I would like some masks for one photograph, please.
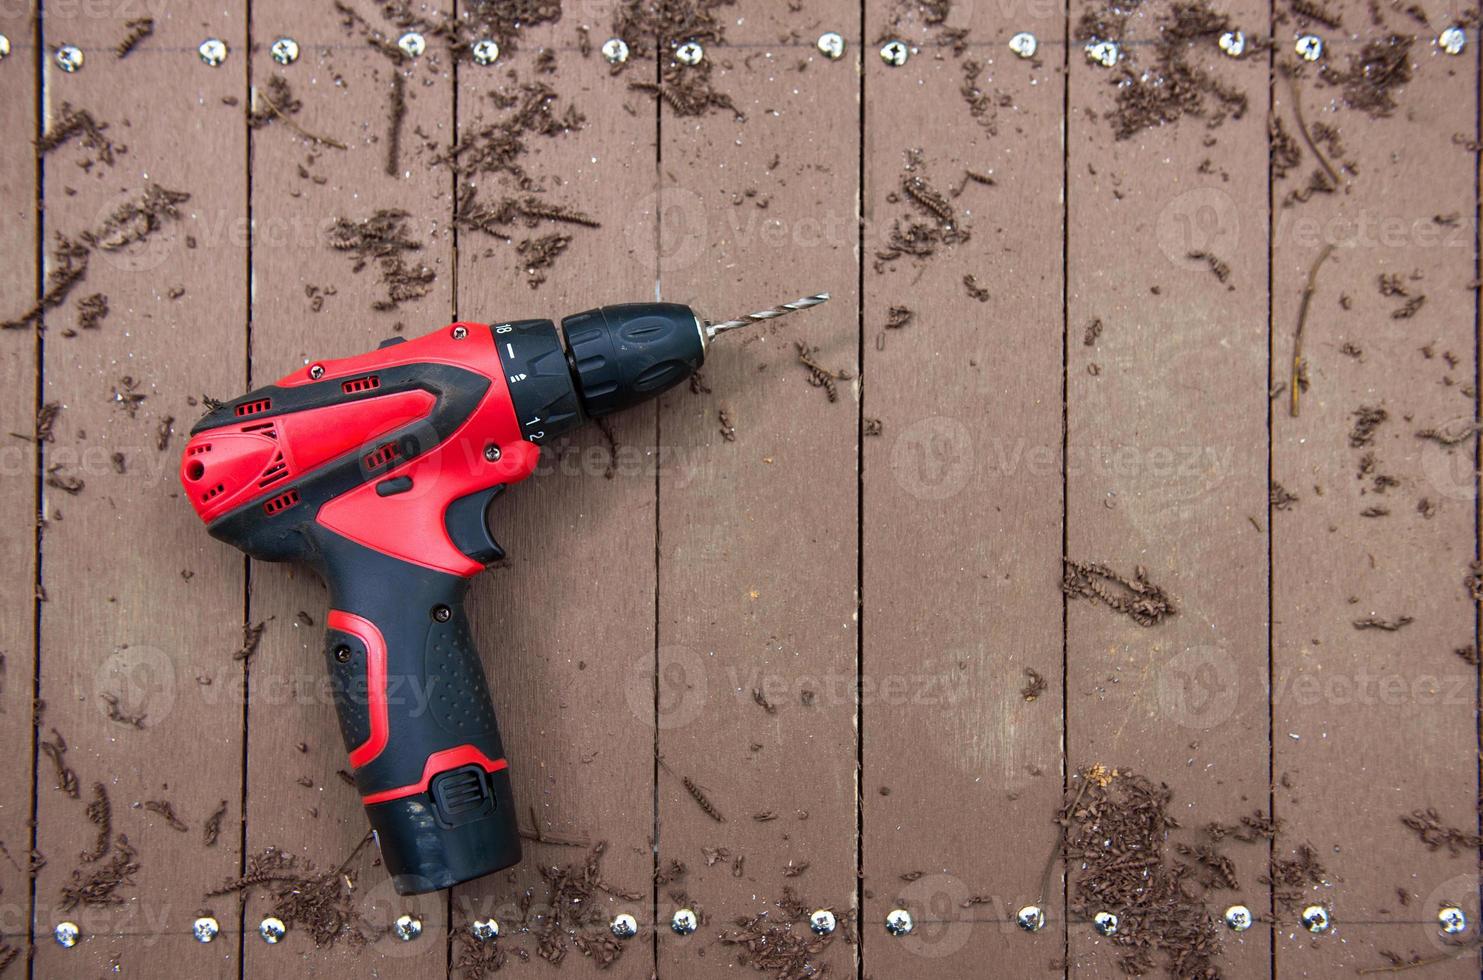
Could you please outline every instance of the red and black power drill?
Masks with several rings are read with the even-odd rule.
[[[263,561],[305,560],[318,570],[331,591],[325,653],[342,736],[385,865],[401,895],[436,890],[511,866],[521,855],[509,777],[490,694],[462,605],[470,578],[504,554],[488,529],[488,505],[507,487],[532,474],[542,445],[581,425],[657,395],[691,376],[702,364],[708,341],[724,331],[825,302],[824,293],[728,322],[707,324],[685,305],[654,303],[608,306],[565,318],[560,327],[542,318],[486,325],[460,321],[414,340],[394,337],[362,356],[312,364],[212,410],[195,425],[181,463],[181,480],[192,504],[212,535]]]

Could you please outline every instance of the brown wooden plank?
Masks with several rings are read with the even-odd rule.
[[[1078,775],[1092,765],[1136,773],[1173,791],[1168,810],[1182,828],[1165,846],[1164,866],[1195,861],[1174,848],[1212,846],[1232,862],[1237,888],[1205,888],[1203,923],[1213,923],[1232,902],[1266,910],[1266,842],[1214,841],[1201,829],[1213,821],[1229,824],[1268,807],[1266,430],[1267,426],[1266,59],[1255,54],[1233,61],[1208,33],[1182,45],[1184,61],[1248,100],[1244,111],[1214,122],[1223,107],[1206,93],[1206,119],[1188,115],[1173,124],[1140,128],[1119,140],[1121,118],[1113,117],[1119,72],[1092,63],[1083,50],[1082,17],[1109,9],[1097,2],[1072,4],[1068,127],[1067,558],[1102,564],[1131,579],[1140,567],[1174,599],[1175,614],[1149,627],[1087,598],[1067,599],[1067,756],[1073,794],[1084,786]],[[1156,43],[1168,39],[1174,4],[1149,3],[1127,21],[1121,55],[1136,77],[1153,69],[1147,92],[1157,92]],[[1070,969],[1078,975],[1118,976],[1121,948],[1097,935],[1085,919],[1099,909],[1088,908],[1069,922]],[[1216,923],[1220,968],[1231,975],[1260,976],[1269,970],[1269,936],[1259,929],[1235,936]],[[1250,38],[1268,23],[1266,2],[1240,0],[1218,6]],[[1078,869],[1073,866],[1069,908],[1076,909]],[[1154,948],[1151,958],[1163,968],[1167,952]],[[1126,782],[1121,775],[1109,789],[1115,799]]]
[[[934,25],[883,0],[867,7],[866,37],[907,40],[914,53],[902,67],[886,65],[873,44],[866,52],[865,417],[881,419],[881,438],[864,438],[864,681],[880,693],[864,703],[864,955],[868,975],[978,977],[991,961],[998,976],[1042,976],[1063,950],[1059,871],[1047,867],[1057,842],[1050,816],[1061,796],[1061,605],[1054,589],[1061,554],[1062,154],[1064,16],[1047,5],[1007,20],[989,5],[958,4],[944,25]],[[892,231],[914,219],[944,228],[905,196],[904,180],[920,177],[945,196],[965,241],[941,245],[931,258],[883,260]],[[1040,904],[1050,925],[1032,938],[1009,923],[1017,908]],[[888,913],[902,907],[917,923],[911,935],[893,938],[882,927]],[[1022,29],[1037,36],[1036,59],[1017,59],[1008,48],[1009,36]],[[906,327],[887,328],[892,306],[915,313]],[[967,28],[966,49],[953,51],[948,31]],[[1028,701],[1029,669],[1042,677],[1046,687]],[[969,294],[967,275],[989,292],[982,301]],[[984,93],[976,110],[963,89]],[[969,170],[993,181],[992,186],[965,176]]]
[[[43,400],[61,404],[54,440],[43,448],[49,484],[44,488],[40,684],[42,738],[66,743],[65,764],[78,780],[78,799],[59,789],[58,770],[43,758],[37,774],[37,842],[47,862],[36,881],[36,977],[156,971],[162,961],[193,977],[236,977],[235,902],[203,896],[239,866],[238,841],[229,828],[214,848],[203,843],[203,825],[221,800],[236,814],[241,782],[241,723],[233,702],[243,587],[242,559],[211,542],[177,488],[179,435],[199,411],[200,393],[235,390],[242,385],[247,289],[244,251],[226,232],[246,213],[246,146],[240,106],[223,104],[245,93],[245,13],[239,8],[182,3],[155,12],[153,33],[122,60],[113,51],[127,32],[123,15],[75,5],[46,9],[42,30],[46,50],[75,43],[87,58],[81,72],[64,75],[48,60],[42,97],[49,126],[59,124],[66,104],[92,112],[119,149],[111,166],[76,138],[46,157],[44,231],[54,269],[53,237],[102,230],[115,209],[156,187],[190,194],[146,241],[112,250],[95,246],[87,256],[87,274],[65,303],[46,315]],[[123,837],[137,852],[138,873],[113,893],[118,903],[65,908],[64,889],[121,859]],[[98,784],[112,800],[113,851],[94,863],[80,858],[100,836],[84,813]],[[228,933],[209,946],[191,939],[191,923],[203,908],[215,912]],[[110,313],[96,329],[79,329],[80,302],[92,294],[106,295]],[[209,35],[225,40],[233,55],[216,69],[203,65],[195,49]],[[77,948],[61,949],[49,936],[63,918],[81,925],[85,939]],[[184,832],[146,805],[169,802]],[[142,727],[110,718],[106,697]],[[76,478],[85,484],[72,496],[65,485]]]
[[[501,498],[493,510],[493,530],[509,560],[475,582],[469,603],[476,633],[482,640],[523,828],[557,840],[607,842],[602,872],[613,891],[640,895],[638,901],[597,890],[583,909],[565,909],[558,933],[567,952],[562,975],[649,978],[655,965],[650,937],[653,805],[654,406],[641,406],[611,420],[616,457],[596,426],[546,448],[536,475]],[[510,227],[511,242],[468,228],[459,228],[458,314],[477,323],[535,317],[557,319],[605,303],[640,300],[653,295],[654,261],[639,248],[652,242],[655,129],[652,109],[626,92],[626,76],[615,76],[597,49],[609,35],[617,2],[567,4],[560,22],[531,28],[493,67],[460,67],[459,132],[463,140],[510,115],[494,101],[534,82],[552,86],[557,116],[573,106],[586,120],[581,128],[551,136],[527,134],[521,162],[543,202],[587,214],[601,227],[551,223]],[[503,928],[502,946],[531,953],[529,963],[510,956],[503,971],[531,977],[552,969],[535,956],[552,904],[542,871],[585,861],[590,850],[526,839],[524,860],[517,869],[454,890],[454,928],[491,914]],[[517,249],[522,240],[554,233],[571,234],[570,247],[533,290]],[[581,953],[581,944],[606,939],[612,917],[621,912],[633,915],[646,932],[622,945],[619,961],[606,968]],[[510,175],[471,174],[480,202],[522,194]],[[577,29],[586,25],[593,50],[582,56]],[[555,72],[537,70],[543,50],[553,53]],[[526,892],[534,899],[529,916],[521,916],[516,902]]]
[[[1322,886],[1295,889],[1295,908],[1278,905],[1276,971],[1332,976],[1387,965],[1381,950],[1425,958],[1445,956],[1435,918],[1442,903],[1460,903],[1477,935],[1477,852],[1430,851],[1400,821],[1417,808],[1435,808],[1442,822],[1474,833],[1477,823],[1476,670],[1452,652],[1476,641],[1476,611],[1465,582],[1476,553],[1476,443],[1472,437],[1449,449],[1415,435],[1423,428],[1466,424],[1476,416],[1476,153],[1454,141],[1476,139],[1478,80],[1474,30],[1461,58],[1440,53],[1433,41],[1456,9],[1441,3],[1422,3],[1429,27],[1382,5],[1379,23],[1346,8],[1341,31],[1317,27],[1327,43],[1324,65],[1346,73],[1367,44],[1393,32],[1416,38],[1409,55],[1415,78],[1394,92],[1397,110],[1387,119],[1373,119],[1309,68],[1294,90],[1278,80],[1275,112],[1301,146],[1295,110],[1300,105],[1308,127],[1337,127],[1342,152],[1324,144],[1329,162],[1352,161],[1343,191],[1284,208],[1288,194],[1305,187],[1316,162],[1307,146],[1297,167],[1274,185],[1272,366],[1274,383],[1288,380],[1300,300],[1312,266],[1326,244],[1338,245],[1319,273],[1305,329],[1304,348],[1311,385],[1292,418],[1286,393],[1273,403],[1273,477],[1300,499],[1273,517],[1275,807],[1287,828],[1274,857],[1287,861],[1306,842],[1326,869]],[[1335,924],[1329,936],[1314,938],[1296,924],[1297,910],[1311,902],[1329,906]],[[1477,948],[1426,969],[1430,977],[1476,976]],[[1355,620],[1413,618],[1401,631],[1356,630]],[[1389,413],[1369,436],[1355,428],[1362,405]],[[1278,62],[1292,61],[1294,22],[1278,30]],[[1407,295],[1380,296],[1379,278],[1395,275]],[[1396,319],[1396,312],[1421,294],[1427,298],[1411,317]],[[1375,506],[1389,514],[1364,517]]]
[[[0,738],[11,748],[0,771],[0,840],[22,863],[30,847],[32,798],[34,789],[32,703],[36,651],[35,626],[36,536],[25,516],[36,512],[37,448],[29,436],[35,431],[39,338],[33,329],[16,329],[0,337],[0,432],[7,433],[0,465],[0,499],[13,518],[11,531],[0,537],[0,567],[4,568],[0,620]],[[0,64],[0,78],[7,94],[0,106],[0,128],[13,135],[0,149],[0,199],[5,211],[0,227],[0,251],[10,258],[0,271],[0,315],[7,319],[33,306],[37,299],[39,196],[38,168],[30,137],[38,133],[37,100],[36,26],[33,11],[23,8],[0,12],[0,31],[11,44],[11,55]],[[0,890],[6,914],[0,924],[4,946],[0,961],[14,954],[19,964],[29,955],[30,881],[23,865],[0,861]]]
[[[732,99],[746,121],[721,108],[702,116],[678,116],[666,105],[661,116],[662,294],[718,320],[822,290],[833,294],[828,305],[715,342],[704,370],[706,391],[677,390],[661,399],[658,443],[674,460],[659,473],[659,694],[687,708],[661,717],[658,858],[661,874],[683,861],[689,872],[657,887],[661,973],[690,977],[731,975],[746,950],[716,942],[739,918],[764,913],[784,928],[788,917],[776,907],[790,888],[809,909],[832,907],[846,929],[856,894],[856,772],[858,393],[854,380],[839,381],[837,402],[810,384],[794,345],[805,341],[828,369],[858,377],[858,273],[854,216],[858,213],[859,87],[859,7],[841,0],[816,3],[796,12],[765,0],[747,0],[718,11],[726,43],[707,45],[714,87]],[[835,973],[854,972],[855,950],[840,934],[812,962]],[[684,938],[665,928],[683,901],[705,916],[699,932]],[[815,49],[815,39],[829,29],[848,38],[849,57],[831,62]],[[726,822],[717,824],[692,797],[682,779],[699,787]],[[723,435],[722,411],[735,429],[734,441]],[[809,939],[808,923],[794,923],[792,932]]]
[[[260,90],[276,76],[285,79],[304,108],[292,118],[304,131],[344,143],[344,150],[312,142],[277,120],[252,131],[253,300],[252,383],[267,384],[310,360],[355,355],[402,330],[415,337],[451,320],[454,272],[451,234],[451,183],[430,160],[451,143],[452,70],[445,47],[431,38],[423,57],[400,66],[372,47],[358,30],[344,28],[334,6],[267,0],[254,4],[252,85]],[[292,929],[284,944],[268,947],[254,933],[269,904],[256,896],[246,906],[245,976],[343,977],[411,977],[443,972],[446,959],[446,894],[398,897],[371,845],[356,851],[369,829],[355,790],[336,774],[349,766],[325,682],[323,634],[328,596],[313,574],[303,567],[254,563],[251,572],[250,620],[267,625],[258,652],[249,665],[247,854],[275,846],[326,869],[346,862],[356,884],[355,905],[369,932],[389,925],[403,912],[421,918],[422,937],[405,944],[388,935],[359,951],[343,940],[333,949],[317,949],[305,929]],[[328,246],[324,232],[335,219],[363,220],[381,208],[407,210],[409,234],[424,246],[410,258],[437,273],[426,296],[381,313],[371,307],[388,295],[375,262],[353,274],[353,258]],[[403,123],[399,173],[385,173],[393,75],[404,73],[407,114]],[[269,47],[279,34],[289,34],[300,44],[300,59],[286,68],[273,62]],[[373,4],[350,4],[393,40],[402,32],[380,19]]]

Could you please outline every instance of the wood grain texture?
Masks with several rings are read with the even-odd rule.
[[[431,39],[422,58],[398,65],[343,25],[333,6],[266,0],[254,4],[253,86],[261,90],[275,75],[285,78],[303,107],[293,118],[304,131],[346,144],[345,150],[314,143],[276,120],[252,131],[252,268],[251,377],[254,385],[268,383],[312,360],[357,354],[400,332],[416,337],[451,320],[454,278],[451,181],[431,160],[452,143],[453,84],[450,58],[441,43]],[[246,830],[248,855],[273,845],[330,870],[347,861],[370,830],[359,797],[336,771],[349,768],[326,682],[323,635],[328,594],[308,568],[253,562],[249,619],[266,625],[259,650],[250,663]],[[254,933],[267,907],[257,896],[246,905],[245,975],[336,977],[418,977],[445,970],[447,898],[443,893],[400,898],[370,845],[347,866],[356,884],[356,908],[373,934],[405,912],[421,918],[422,938],[407,944],[385,935],[366,949],[316,949],[309,936],[293,929],[282,945],[266,946]],[[329,246],[326,233],[336,219],[364,220],[381,208],[409,211],[408,233],[424,246],[407,259],[437,273],[427,295],[388,312],[371,309],[388,295],[375,262],[354,273],[354,258]],[[387,121],[394,73],[404,73],[407,102],[399,174],[386,174]],[[297,63],[281,68],[270,58],[269,44],[289,27],[302,52]],[[311,288],[334,290],[316,314]],[[393,37],[400,33],[377,18],[372,21]],[[371,4],[356,5],[363,16],[375,18]]]
[[[83,163],[101,153],[75,139],[46,156],[44,231],[50,247],[58,233],[79,241],[152,185],[191,196],[144,241],[116,249],[90,248],[86,279],[47,317],[42,400],[61,403],[55,441],[44,446],[42,581],[46,595],[41,614],[41,738],[68,746],[64,759],[80,785],[77,799],[58,789],[58,770],[44,759],[37,774],[37,846],[48,862],[36,880],[36,977],[98,975],[117,970],[150,972],[166,959],[194,977],[237,977],[236,944],[229,938],[208,946],[192,941],[191,922],[205,906],[234,928],[233,902],[204,901],[205,892],[238,869],[237,839],[228,833],[214,849],[204,846],[201,827],[221,799],[239,807],[241,728],[234,701],[243,580],[241,557],[209,542],[176,485],[179,446],[203,392],[240,390],[247,294],[245,251],[229,232],[246,208],[246,141],[239,100],[246,87],[244,11],[170,8],[155,15],[154,34],[122,61],[112,52],[127,30],[115,12],[77,6],[46,12],[43,44],[76,44],[87,57],[82,71],[64,75],[48,60],[42,100],[49,128],[68,105],[93,112],[118,148],[113,162]],[[137,853],[138,873],[113,893],[117,903],[66,907],[62,889],[114,860],[125,836]],[[112,799],[113,852],[94,863],[80,857],[99,837],[84,812],[98,783]],[[79,329],[79,301],[92,294],[106,295],[110,313],[97,329]],[[205,36],[221,37],[237,55],[213,70],[193,55]],[[79,923],[85,938],[78,948],[62,949],[49,936],[62,918]],[[169,802],[184,832],[145,805]],[[107,697],[140,727],[109,717]],[[73,495],[63,485],[75,479],[85,484]]]
[[[536,475],[498,500],[491,512],[491,529],[510,557],[474,584],[469,603],[477,637],[481,637],[523,829],[560,840],[607,842],[601,870],[612,891],[593,893],[592,921],[565,930],[562,975],[648,978],[655,967],[650,937],[653,809],[653,750],[655,406],[639,406],[611,419],[612,445],[595,425],[545,448]],[[650,298],[655,275],[653,254],[654,115],[594,49],[584,58],[578,47],[578,27],[587,26],[595,49],[609,34],[616,2],[568,4],[559,22],[526,30],[516,51],[503,53],[497,66],[460,66],[459,131],[463,138],[509,114],[494,101],[530,83],[547,83],[559,93],[553,107],[558,115],[573,107],[586,119],[581,128],[552,136],[528,135],[521,162],[542,202],[583,212],[601,227],[548,223],[536,228],[511,227],[511,242],[467,228],[459,229],[458,316],[489,323],[521,318],[561,318],[599,305]],[[504,947],[529,951],[529,963],[510,957],[503,972],[534,977],[552,968],[533,954],[551,909],[543,872],[585,860],[589,849],[527,840],[521,866],[454,890],[454,928],[489,914],[502,924]],[[550,233],[571,234],[570,245],[539,288],[530,289],[518,242]],[[574,941],[606,940],[610,919],[621,911],[635,916],[644,932],[623,944],[619,961],[604,969],[580,952]],[[511,178],[482,173],[472,178],[481,202],[518,193]],[[555,74],[536,69],[544,50],[555,57]],[[528,893],[533,905],[522,915],[518,901]]]
[[[867,5],[867,38],[901,37],[917,49],[903,68],[883,64],[873,45],[866,52],[865,417],[881,420],[881,437],[864,437],[863,682],[878,693],[863,703],[864,949],[867,972],[880,976],[981,977],[986,959],[1004,976],[1042,976],[1063,951],[1061,888],[1053,814],[1061,796],[1061,603],[1056,590],[1061,560],[1061,471],[1063,14],[1048,5],[1009,22],[987,6],[962,5],[941,27],[897,15],[902,6],[883,0]],[[968,239],[924,260],[880,260],[894,226],[924,214],[906,197],[903,180],[919,176],[945,196]],[[1030,937],[1011,924],[1018,907],[1040,903],[1051,924]],[[1020,60],[1006,48],[1011,32],[1033,30],[1041,44],[1036,60]],[[907,937],[888,936],[882,922],[897,907],[912,912],[917,928]],[[944,35],[953,27],[971,30],[966,50],[955,53]],[[904,328],[885,326],[895,305],[915,312]],[[1042,677],[1046,689],[1027,701],[1028,669]],[[962,89],[976,86],[984,98],[976,115]],[[965,276],[988,291],[983,301],[969,295]],[[908,174],[910,151],[923,154]]]
[[[31,845],[31,807],[35,785],[32,704],[36,651],[35,622],[36,535],[32,521],[37,505],[37,446],[31,437],[36,430],[39,335],[34,329],[17,329],[0,334],[0,429],[6,441],[0,452],[0,500],[12,518],[12,530],[0,536],[0,658],[0,740],[11,748],[0,765],[0,839],[22,863]],[[0,65],[6,97],[0,101],[0,129],[14,135],[0,146],[0,252],[10,258],[0,269],[0,317],[8,319],[32,307],[38,298],[40,174],[31,140],[38,132],[37,106],[36,31],[32,10],[22,9],[0,13],[0,33],[10,40],[12,54]],[[22,964],[29,954],[30,882],[24,864],[0,861],[0,939]]]
[[[1091,62],[1078,42],[1072,44],[1068,123],[1067,558],[1102,563],[1130,579],[1140,567],[1173,597],[1175,615],[1147,628],[1088,599],[1067,600],[1067,759],[1073,775],[1097,764],[1142,775],[1173,790],[1170,812],[1185,830],[1168,843],[1167,861],[1181,861],[1174,844],[1207,844],[1199,829],[1211,822],[1232,823],[1268,806],[1267,702],[1267,432],[1266,63],[1262,57],[1227,58],[1208,37],[1193,43],[1188,61],[1249,100],[1245,109],[1212,126],[1193,115],[1119,139],[1113,118],[1116,73]],[[1211,915],[1238,901],[1260,911],[1267,908],[1265,843],[1224,842],[1218,849],[1234,863],[1236,889],[1209,889],[1203,899]],[[1118,948],[1078,921],[1069,923],[1071,969],[1079,975],[1119,976]],[[1150,3],[1128,20],[1122,52],[1135,74],[1147,70],[1156,55],[1150,44],[1168,21],[1170,5]],[[1262,930],[1224,937],[1221,965],[1233,975],[1256,976],[1268,969],[1270,942]],[[1267,19],[1267,4],[1244,1],[1223,5],[1234,23],[1252,30]],[[1083,13],[1101,4],[1073,4],[1073,34]]]
[[[1385,965],[1380,950],[1427,958],[1443,954],[1435,918],[1442,903],[1458,903],[1476,924],[1478,883],[1475,852],[1429,851],[1400,820],[1417,808],[1435,808],[1443,823],[1476,832],[1476,670],[1452,652],[1476,641],[1476,611],[1466,581],[1477,550],[1475,439],[1447,448],[1415,435],[1424,428],[1468,424],[1477,415],[1476,153],[1454,141],[1476,139],[1478,83],[1476,59],[1443,55],[1430,40],[1454,15],[1446,4],[1423,3],[1430,27],[1386,9],[1382,25],[1346,11],[1343,32],[1330,32],[1326,63],[1347,72],[1366,44],[1394,32],[1418,36],[1410,55],[1415,77],[1398,93],[1399,111],[1379,121],[1348,105],[1345,91],[1306,72],[1296,88],[1308,127],[1337,127],[1344,151],[1324,151],[1355,164],[1343,191],[1284,208],[1286,196],[1305,185],[1316,161],[1306,147],[1300,165],[1273,186],[1273,382],[1287,380],[1301,295],[1311,267],[1325,245],[1335,245],[1311,299],[1304,346],[1311,382],[1293,419],[1284,396],[1273,404],[1273,475],[1300,499],[1273,519],[1275,808],[1288,827],[1275,856],[1289,859],[1296,843],[1309,843],[1327,870],[1322,886],[1297,890],[1293,908],[1277,907],[1277,972],[1329,976]],[[1316,939],[1296,925],[1296,910],[1311,902],[1329,907],[1335,924],[1332,934]],[[1475,976],[1479,967],[1477,952],[1426,968],[1430,976]],[[1277,85],[1275,111],[1297,137],[1293,89]],[[1354,430],[1361,407],[1379,408],[1389,416],[1366,438]],[[1354,622],[1371,617],[1414,620],[1398,632],[1355,629]],[[1380,276],[1396,275],[1407,295],[1380,296]],[[1278,60],[1290,60],[1290,24],[1279,29]],[[1394,318],[1412,296],[1427,297],[1413,317]],[[1362,517],[1370,507],[1388,514]]]
[[[805,342],[827,369],[858,378],[858,271],[853,217],[858,213],[858,6],[830,0],[797,12],[766,0],[744,0],[720,11],[727,43],[705,55],[715,64],[714,86],[733,100],[745,123],[721,108],[701,117],[677,116],[666,105],[660,119],[661,295],[719,320],[819,291],[833,295],[827,305],[717,340],[707,355],[702,393],[680,388],[661,399],[658,443],[673,462],[659,469],[659,694],[661,698],[658,857],[661,874],[680,860],[689,872],[657,888],[657,915],[663,925],[686,902],[704,916],[699,932],[685,938],[660,928],[660,975],[705,977],[735,974],[742,950],[717,944],[737,919],[772,910],[789,888],[810,908],[830,907],[847,923],[856,895],[856,756],[858,390],[854,380],[839,380],[837,402],[809,383],[794,343]],[[817,962],[837,974],[855,971],[855,948],[843,939],[843,928]],[[813,44],[825,28],[845,33],[851,55],[831,63]],[[683,782],[697,785],[726,822],[707,816]],[[723,436],[723,410],[736,431],[734,441]],[[705,848],[725,848],[712,864]]]

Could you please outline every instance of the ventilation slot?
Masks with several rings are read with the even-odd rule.
[[[208,443],[201,444],[190,446],[187,451],[187,455],[197,455],[211,451],[212,444]]]
[[[364,457],[364,462],[367,469],[372,470],[380,469],[396,459],[401,455],[400,447],[395,443],[388,443],[381,446],[371,453]]]
[[[224,492],[225,488],[224,484],[218,482],[218,484],[204,492],[200,498],[202,502],[207,502]]]
[[[252,415],[267,411],[271,408],[271,399],[259,399],[252,401],[242,403],[236,406],[234,410],[237,417]]]
[[[342,391],[347,394],[355,394],[379,388],[380,384],[379,377],[375,375],[370,375],[348,380],[342,383]]]
[[[283,453],[279,452],[274,457],[271,463],[264,470],[258,482],[258,488],[265,488],[287,477],[288,469]]]
[[[263,510],[268,515],[274,515],[298,503],[300,499],[300,493],[295,489],[290,489],[263,503]]]
[[[264,421],[259,423],[245,424],[238,430],[244,433],[256,433],[271,438],[276,439],[277,435],[275,423],[271,421]]]

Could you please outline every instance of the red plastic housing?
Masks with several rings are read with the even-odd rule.
[[[492,331],[487,325],[463,322],[448,325],[422,337],[355,356],[308,365],[277,381],[277,388],[335,384],[337,402],[303,411],[272,415],[271,396],[263,395],[235,407],[241,422],[201,432],[190,440],[182,457],[181,478],[194,510],[207,523],[246,505],[262,506],[265,519],[299,502],[293,483],[320,468],[359,453],[367,479],[323,504],[313,519],[337,534],[382,553],[443,572],[471,577],[484,567],[454,546],[443,521],[450,502],[499,484],[512,485],[531,474],[539,458],[539,448],[522,438]],[[399,459],[397,446],[384,438],[432,413],[437,402],[431,393],[419,390],[367,395],[380,387],[378,372],[395,366],[442,363],[476,373],[489,382],[486,392],[466,419],[436,446],[409,459]],[[391,477],[411,477],[412,488],[390,495],[377,494],[377,484]],[[490,460],[489,445],[498,446],[497,459]]]

